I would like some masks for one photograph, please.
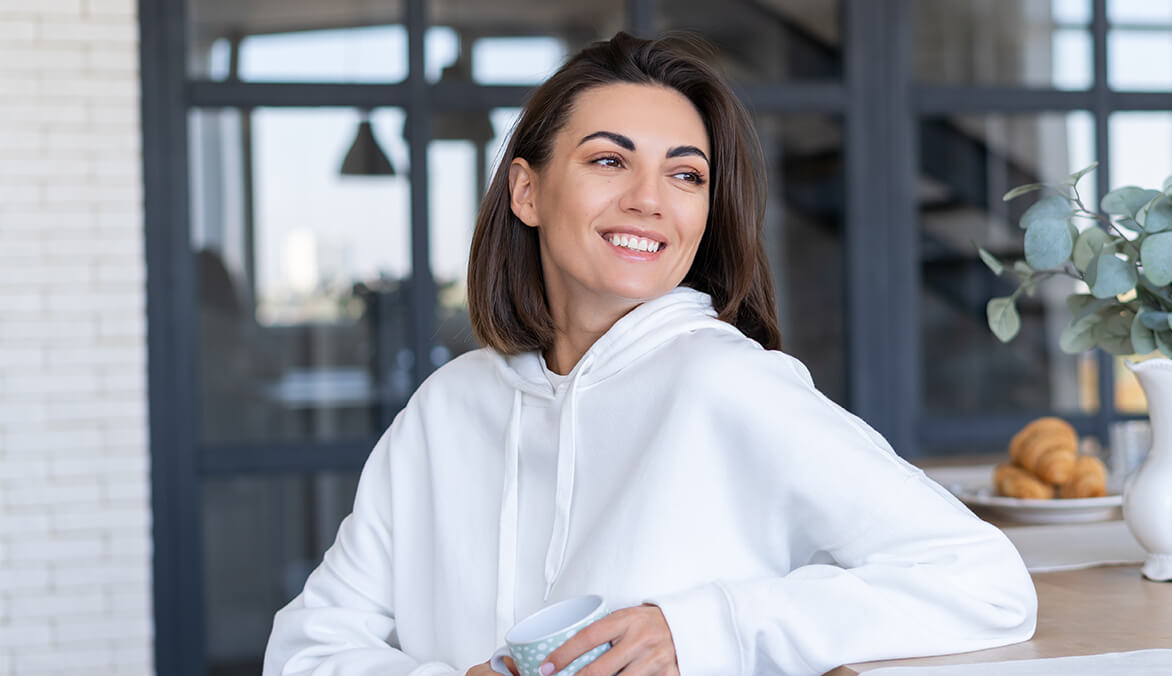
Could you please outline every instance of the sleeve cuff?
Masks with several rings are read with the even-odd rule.
[[[647,599],[645,602],[659,607],[669,626],[674,643],[680,676],[724,676],[744,674],[741,645],[734,618],[731,600],[718,582],[712,582],[678,593]]]

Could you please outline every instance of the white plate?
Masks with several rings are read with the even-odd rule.
[[[971,507],[978,507],[1006,519],[1026,523],[1066,523],[1102,521],[1117,518],[1121,515],[1122,495],[1114,494],[1096,498],[1050,499],[1020,499],[996,495],[988,485],[975,486],[960,484],[951,484],[947,488],[963,502]]]

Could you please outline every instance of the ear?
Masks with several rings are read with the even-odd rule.
[[[536,204],[537,176],[535,171],[524,158],[515,158],[511,163],[509,169],[510,207],[514,214],[526,225],[532,227],[537,227],[539,222]]]

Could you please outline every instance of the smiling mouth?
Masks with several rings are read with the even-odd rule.
[[[614,246],[637,252],[655,253],[662,250],[666,247],[666,243],[647,238],[624,234],[614,233],[602,237]]]

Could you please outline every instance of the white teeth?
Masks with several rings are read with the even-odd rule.
[[[614,234],[608,239],[612,245],[623,247],[638,251],[652,252],[656,252],[663,246],[658,242],[653,240],[625,235]]]

